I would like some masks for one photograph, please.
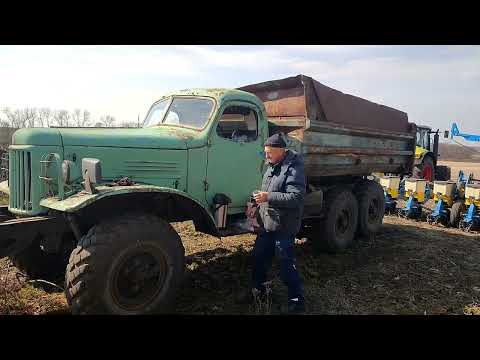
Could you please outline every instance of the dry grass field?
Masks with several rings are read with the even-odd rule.
[[[433,227],[425,223],[401,219],[393,216],[386,216],[382,232],[370,241],[360,240],[354,247],[343,253],[335,255],[315,254],[309,242],[297,245],[298,268],[304,279],[308,314],[480,314],[480,236],[476,234],[466,234],[457,229]],[[249,284],[251,264],[251,252],[254,241],[254,235],[243,235],[227,237],[221,240],[196,232],[190,223],[180,223],[174,225],[183,239],[187,257],[185,282],[178,299],[176,314],[280,314],[286,298],[286,291],[278,276],[278,269],[275,264],[271,274],[273,294],[279,301],[268,306],[253,306],[237,304],[237,295]],[[30,282],[17,271],[6,258],[0,261],[0,314],[70,314],[61,289],[42,283]]]

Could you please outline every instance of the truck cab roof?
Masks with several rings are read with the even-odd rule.
[[[260,109],[264,111],[265,109],[263,102],[255,95],[245,91],[233,89],[223,88],[195,88],[193,89],[186,89],[168,93],[159,100],[169,97],[176,96],[197,96],[210,97],[215,99],[219,103],[226,101],[232,100],[241,101],[245,101],[256,104]]]

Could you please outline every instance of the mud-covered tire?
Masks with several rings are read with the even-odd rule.
[[[448,224],[448,226],[457,228],[461,219],[461,215],[465,210],[466,209],[465,205],[463,201],[457,201],[455,202],[454,202],[450,210],[450,214]]]
[[[368,180],[356,187],[354,192],[357,197],[358,203],[358,221],[357,234],[360,236],[369,236],[378,232],[381,228],[385,211],[385,197],[383,189],[376,181]]]
[[[437,166],[435,170],[435,179],[441,181],[447,181],[451,179],[451,168],[447,166],[439,165],[441,166]]]
[[[325,197],[326,211],[326,216],[316,227],[313,242],[314,247],[318,251],[325,251],[330,253],[334,253],[342,251],[352,245],[357,227],[358,221],[358,204],[357,200],[353,194],[348,188],[338,187],[327,192]]]
[[[69,254],[74,247],[74,241],[73,234],[65,234],[59,253],[49,254],[43,251],[40,246],[40,238],[36,238],[30,246],[15,256],[10,257],[10,259],[17,269],[31,279],[41,279],[49,281],[61,283],[65,273],[69,258]]]
[[[161,313],[170,312],[183,279],[184,269],[184,249],[180,237],[169,223],[155,216],[137,213],[124,215],[104,221],[91,228],[71,254],[65,277],[65,292],[67,300],[73,314],[114,314],[127,315]]]

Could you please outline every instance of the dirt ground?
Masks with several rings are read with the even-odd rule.
[[[304,280],[308,314],[480,314],[480,235],[463,233],[459,230],[431,226],[426,223],[386,216],[382,231],[373,239],[360,241],[351,249],[338,255],[314,254],[311,242],[296,245],[298,268]],[[179,296],[175,312],[181,314],[279,314],[286,300],[286,290],[278,277],[278,268],[275,263],[271,273],[273,297],[277,300],[271,304],[240,305],[236,300],[239,293],[248,286],[251,267],[251,252],[254,241],[254,234],[226,237],[221,240],[196,232],[191,223],[180,223],[174,225],[181,236],[186,250],[186,275],[184,285]],[[0,314],[69,314],[68,308],[61,290],[47,284],[29,282],[5,259],[0,261]]]
[[[438,165],[445,165],[451,167],[451,176],[452,180],[457,180],[459,171],[462,170],[467,176],[471,173],[474,173],[474,179],[480,179],[480,163],[470,162],[447,161],[438,161]]]

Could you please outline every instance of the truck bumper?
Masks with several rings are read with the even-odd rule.
[[[13,256],[19,253],[31,245],[34,240],[39,236],[50,236],[55,234],[65,228],[66,223],[64,217],[44,216],[39,216],[23,218],[15,218],[12,214],[8,212],[8,206],[0,206],[0,259],[9,256]]]

